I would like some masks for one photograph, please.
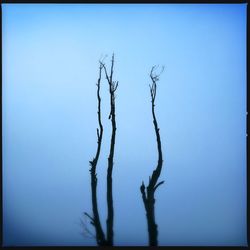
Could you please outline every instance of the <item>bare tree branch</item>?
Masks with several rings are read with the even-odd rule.
[[[155,186],[154,191],[161,185],[165,182],[163,181],[160,182]]]
[[[97,179],[96,168],[100,153],[102,141],[103,133],[103,127],[101,119],[101,106],[100,87],[101,77],[102,75],[103,63],[100,59],[99,64],[99,76],[96,86],[97,84],[97,90],[98,110],[97,112],[98,116],[98,120],[99,128],[97,128],[97,147],[96,154],[92,161],[90,161],[90,166],[91,166],[90,170],[91,176],[91,181],[92,203],[92,207],[93,217],[92,217],[87,213],[83,213],[91,220],[91,224],[95,227],[96,236],[95,237],[98,245],[102,246],[107,245],[107,243],[101,224],[99,216],[97,200]]]
[[[110,103],[110,113],[108,119],[111,119],[112,127],[112,133],[111,137],[110,150],[108,159],[107,178],[107,199],[108,213],[106,222],[107,230],[107,237],[106,244],[112,246],[113,244],[113,221],[114,215],[113,202],[112,181],[112,174],[114,162],[113,163],[114,153],[115,144],[116,130],[115,107],[115,94],[114,94],[118,87],[118,81],[113,81],[114,63],[114,52],[112,55],[111,63],[110,72],[109,76],[108,73],[107,68],[104,62],[104,59],[99,61],[100,65],[100,67],[104,69],[105,76],[107,80],[109,85]]]
[[[113,163],[115,145],[116,131],[115,107],[115,98],[114,93],[116,90],[118,86],[118,82],[113,82],[114,57],[114,53],[113,52],[111,63],[110,76],[108,76],[107,71],[105,65],[103,66],[105,71],[106,78],[108,82],[109,86],[110,100],[110,110],[109,119],[111,119],[112,127],[111,141],[110,146],[110,150],[108,158],[107,180],[107,201],[108,211],[106,223],[107,231],[107,239],[108,245],[114,246],[113,245],[113,225],[114,217],[113,200],[112,179],[112,174],[114,162]]]
[[[110,78],[109,78],[105,64],[101,62],[101,64],[104,69],[105,75],[108,82],[110,82]]]
[[[152,83],[149,87],[150,87],[150,91],[152,107],[151,106],[152,111],[153,121],[156,137],[158,154],[158,162],[156,167],[152,174],[149,178],[149,182],[145,193],[145,187],[144,182],[141,186],[140,189],[142,196],[143,201],[146,212],[147,222],[148,226],[149,244],[151,246],[158,246],[158,239],[157,241],[158,234],[157,225],[155,221],[155,207],[154,209],[155,201],[154,194],[156,190],[160,185],[164,183],[164,181],[162,181],[157,184],[158,179],[161,173],[163,163],[161,143],[160,135],[157,120],[155,114],[155,101],[157,90],[157,81],[159,81],[159,76],[164,71],[164,66],[159,74],[155,73],[155,69],[159,66],[153,66],[150,72],[150,76]]]
[[[92,224],[94,225],[94,219],[86,212],[83,214],[85,215],[90,219]]]
[[[82,232],[82,236],[90,238],[95,238],[95,236],[88,228],[86,219],[84,222],[80,217],[80,226],[81,226],[83,231]],[[92,225],[92,222],[91,223]]]

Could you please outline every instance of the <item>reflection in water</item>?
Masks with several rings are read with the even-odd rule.
[[[112,56],[110,76],[108,76],[107,70],[105,64],[100,60],[99,72],[99,76],[97,86],[98,112],[98,118],[99,128],[97,128],[97,132],[98,144],[96,154],[94,159],[90,163],[91,182],[92,200],[92,207],[93,217],[86,213],[85,214],[91,221],[91,223],[95,228],[96,235],[95,236],[98,245],[103,246],[107,245],[109,246],[113,246],[113,229],[114,215],[113,202],[112,183],[112,179],[113,163],[115,143],[116,131],[115,106],[115,92],[118,86],[118,81],[113,81],[114,53]],[[110,151],[108,159],[107,180],[107,201],[108,213],[106,222],[107,232],[107,236],[106,238],[101,225],[98,209],[97,198],[97,179],[96,168],[100,153],[103,133],[103,128],[101,120],[101,109],[100,86],[102,69],[104,69],[106,78],[108,82],[109,86],[110,100],[110,104],[111,112],[110,110],[109,120],[111,117],[112,127],[112,133],[111,138]]]
[[[160,185],[164,183],[164,181],[162,181],[157,184],[158,179],[161,173],[162,165],[163,165],[162,152],[160,136],[159,130],[155,114],[155,101],[157,85],[156,84],[159,79],[159,76],[162,72],[164,68],[163,67],[160,74],[154,74],[155,66],[151,68],[150,77],[152,81],[152,85],[150,85],[150,89],[152,106],[152,110],[153,122],[156,136],[158,153],[158,162],[156,167],[152,174],[149,178],[149,183],[145,190],[145,186],[143,181],[140,189],[142,196],[143,201],[145,208],[148,227],[149,245],[152,246],[158,246],[158,232],[157,225],[155,221],[155,199],[154,194],[156,190]]]

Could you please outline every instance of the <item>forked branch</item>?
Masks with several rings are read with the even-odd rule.
[[[161,140],[157,120],[155,114],[155,101],[157,90],[157,84],[160,74],[164,71],[164,66],[159,74],[155,73],[156,66],[153,66],[150,73],[150,77],[153,84],[149,85],[150,89],[151,100],[152,106],[151,105],[152,111],[153,121],[157,144],[158,156],[158,162],[156,167],[151,176],[149,176],[149,182],[146,189],[143,181],[140,189],[146,213],[148,227],[149,241],[149,246],[158,246],[158,239],[157,241],[158,234],[157,225],[155,221],[155,207],[154,209],[155,201],[154,194],[157,188],[165,182],[163,180],[157,184],[161,171],[163,163]]]
[[[97,195],[97,179],[96,168],[98,161],[100,153],[102,141],[103,133],[103,127],[101,119],[101,104],[100,89],[100,85],[102,73],[103,66],[100,62],[99,69],[99,76],[96,86],[97,84],[97,92],[98,108],[97,112],[98,116],[98,120],[99,128],[97,128],[97,147],[96,154],[92,161],[90,161],[90,166],[91,166],[90,170],[91,176],[91,181],[92,203],[92,208],[93,216],[91,216],[87,213],[84,214],[89,218],[92,225],[94,226],[96,234],[96,240],[98,245],[102,246],[107,245],[107,243],[101,224],[98,210]]]
[[[112,179],[112,174],[114,162],[113,163],[114,155],[115,144],[116,134],[116,126],[115,105],[115,92],[117,89],[118,85],[118,81],[113,81],[114,61],[114,55],[113,53],[111,62],[110,75],[108,75],[107,70],[105,64],[101,63],[104,69],[105,75],[109,85],[110,103],[110,110],[109,119],[111,119],[112,127],[112,132],[111,136],[110,149],[108,158],[107,179],[107,201],[108,211],[106,223],[107,231],[107,239],[108,245],[113,245],[113,231],[114,215],[113,200]]]

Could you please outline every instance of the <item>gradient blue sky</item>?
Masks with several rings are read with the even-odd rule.
[[[95,245],[95,239],[82,237],[79,222],[83,212],[91,212],[89,161],[95,155],[97,118],[96,84],[98,73],[98,61],[101,55],[107,54],[106,63],[110,65],[110,55],[115,52],[115,79],[120,82],[117,92],[117,141],[115,151],[113,179],[115,219],[114,226],[116,245],[147,245],[146,217],[139,189],[142,180],[147,181],[157,161],[156,143],[150,108],[149,73],[154,64],[166,65],[158,86],[156,110],[162,141],[164,164],[160,180],[165,180],[165,184],[160,187],[156,194],[156,219],[159,229],[159,245],[246,245],[246,26],[246,4],[158,5],[90,5],[2,4],[3,82],[3,245]],[[104,140],[98,168],[98,195],[101,218],[104,226],[106,217],[106,171],[111,129],[111,125],[108,119],[109,110],[108,87],[104,78],[101,86],[104,133]]]

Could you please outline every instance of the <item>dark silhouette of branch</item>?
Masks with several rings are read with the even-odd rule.
[[[155,101],[157,90],[157,82],[161,73],[163,72],[164,68],[162,70],[159,74],[154,73],[156,67],[153,66],[150,73],[150,77],[153,84],[149,85],[150,89],[152,107],[152,111],[153,121],[156,137],[157,142],[158,158],[158,162],[156,167],[152,174],[149,178],[149,183],[146,189],[143,181],[140,189],[142,196],[143,201],[146,212],[147,222],[148,226],[149,244],[151,246],[158,246],[158,232],[157,225],[155,221],[155,199],[154,194],[156,190],[160,185],[164,183],[164,181],[157,183],[160,175],[163,163],[162,151],[161,144],[159,129],[157,121],[155,114]]]
[[[96,234],[96,241],[99,246],[113,246],[113,223],[114,213],[113,204],[112,181],[112,177],[113,163],[115,143],[116,130],[115,109],[115,96],[114,94],[118,86],[118,81],[113,81],[114,55],[112,55],[111,68],[110,75],[108,75],[106,67],[103,62],[106,56],[101,60],[99,62],[99,76],[97,84],[98,113],[98,118],[99,128],[97,128],[97,149],[96,154],[92,161],[89,162],[91,167],[90,169],[91,177],[92,204],[93,217],[87,213],[83,214],[90,220],[90,224],[94,226]],[[100,85],[103,68],[109,85],[110,101],[111,110],[110,112],[109,119],[111,119],[112,125],[112,133],[111,138],[110,151],[108,159],[107,178],[107,199],[108,213],[106,222],[107,230],[107,236],[106,238],[101,225],[98,209],[97,198],[97,179],[96,168],[100,153],[102,141],[103,133],[103,126],[101,120],[101,108]],[[87,228],[83,222],[82,224],[86,232],[91,235],[90,231]]]
[[[108,245],[113,246],[113,234],[114,236],[113,229],[114,214],[113,203],[112,181],[113,162],[114,154],[115,143],[116,133],[116,128],[115,107],[115,92],[117,89],[118,85],[118,81],[113,81],[114,58],[114,57],[114,53],[112,56],[110,74],[109,76],[105,65],[104,63],[100,64],[103,66],[105,74],[107,80],[109,85],[110,101],[110,110],[109,119],[111,119],[112,127],[112,131],[110,149],[108,160],[107,179],[107,199],[108,213],[106,222],[107,230],[107,239]]]
[[[87,216],[85,212],[83,215],[84,215],[85,221],[81,218],[80,219],[80,226],[81,226],[83,231],[82,231],[81,235],[85,237],[91,238],[95,239],[96,237],[88,228],[87,222],[87,218],[89,218],[90,219],[88,215]],[[90,222],[93,226],[92,222],[93,221]]]
[[[101,62],[100,61],[99,72],[99,76],[97,84],[97,90],[98,108],[97,115],[98,113],[98,118],[99,128],[97,128],[97,149],[96,154],[92,161],[89,162],[91,167],[90,169],[91,177],[92,202],[92,207],[93,217],[86,213],[85,214],[90,220],[91,224],[95,227],[97,244],[101,246],[107,245],[107,243],[101,224],[98,210],[97,197],[97,179],[96,168],[100,153],[102,141],[103,133],[103,126],[101,120],[101,106],[100,87],[101,77],[103,66]]]

